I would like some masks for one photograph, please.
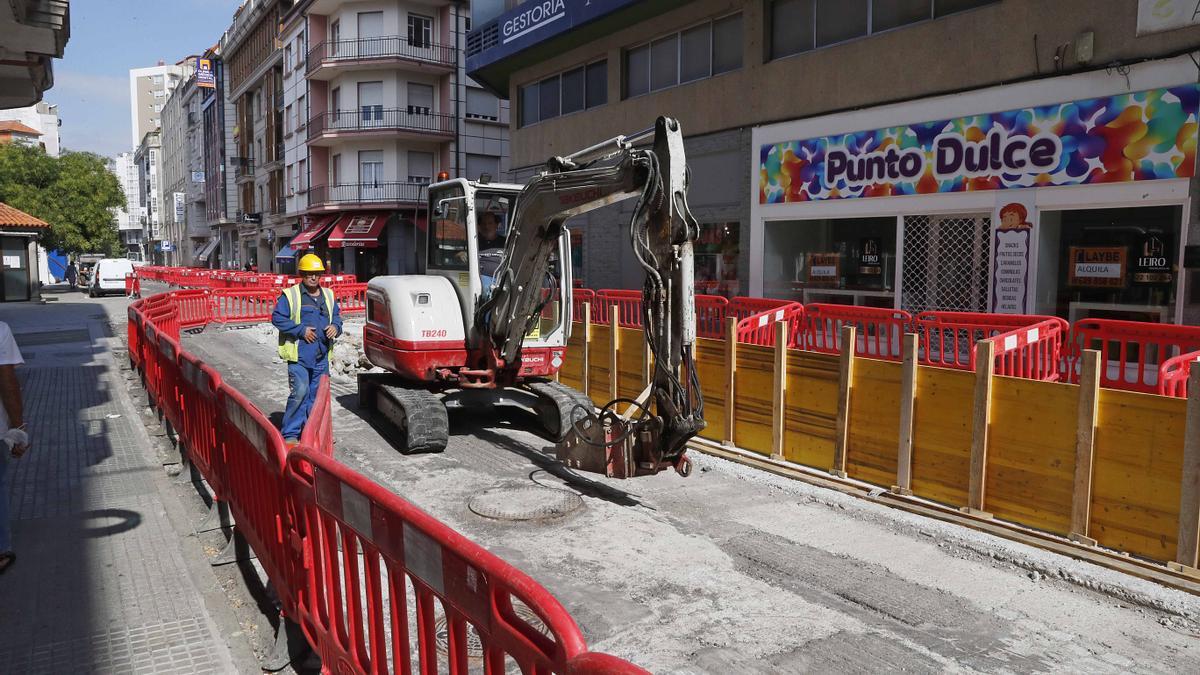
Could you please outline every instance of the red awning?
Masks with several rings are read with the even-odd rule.
[[[379,238],[389,217],[388,213],[361,213],[363,214],[344,215],[328,238],[330,248],[353,247],[375,248],[379,246]]]
[[[303,230],[292,239],[288,245],[297,250],[301,250],[312,246],[313,242],[326,234],[329,230],[339,218],[341,214],[335,214],[318,218],[311,227]]]

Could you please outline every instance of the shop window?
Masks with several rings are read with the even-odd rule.
[[[1073,321],[1088,317],[1165,322],[1173,321],[1177,280],[1181,209],[1177,206],[1133,208],[1041,211],[1034,226],[1039,238],[1037,281],[1035,309],[1037,313],[1055,315]]]
[[[816,0],[816,43],[818,47],[832,44],[867,35],[869,31],[867,0]]]
[[[896,219],[892,217],[853,219],[834,219],[767,222],[765,229],[765,250],[763,264],[764,296],[805,302],[827,302],[888,307],[894,306],[894,276],[896,253]]]
[[[701,223],[699,236],[694,247],[695,291],[698,294],[723,296],[729,298],[739,295],[740,288],[738,262],[740,253],[740,226],[737,221],[731,222]]]
[[[904,217],[901,309],[914,313],[936,310],[947,311],[987,312],[989,299],[992,243],[991,216],[982,214],[957,214],[953,215],[909,215]]]

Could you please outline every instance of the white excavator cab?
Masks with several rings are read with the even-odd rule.
[[[480,304],[488,299],[505,253],[506,238],[510,231],[521,185],[485,183],[456,179],[433,184],[429,188],[430,219],[425,267],[426,274],[444,277],[450,281],[458,297],[467,340],[473,344],[486,338],[476,319]],[[545,303],[526,335],[523,345],[530,355],[538,354],[541,348],[564,347],[569,336],[571,317],[571,298],[570,241],[569,232],[564,231],[556,255],[552,258],[547,277],[542,281],[542,292]],[[487,316],[478,319],[486,322]]]

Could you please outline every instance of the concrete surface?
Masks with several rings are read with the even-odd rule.
[[[358,407],[354,380],[334,375],[334,425],[337,457],[510,561],[550,589],[576,618],[593,648],[627,658],[657,673],[950,671],[1200,672],[1200,599],[1081,562],[693,453],[697,470],[688,480],[669,474],[623,482],[568,472],[547,455],[549,444],[525,417],[486,412],[451,413],[451,441],[445,453],[403,457],[388,444],[386,427],[375,427]],[[228,331],[214,328],[184,339],[184,347],[207,361],[268,414],[281,412],[286,396],[285,370],[274,356],[274,336],[266,326]],[[562,519],[539,522],[507,522],[483,518],[468,509],[468,500],[486,490],[534,485],[552,486],[580,494],[584,506]]]

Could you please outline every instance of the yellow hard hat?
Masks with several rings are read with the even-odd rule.
[[[320,257],[312,253],[305,255],[300,259],[298,267],[300,272],[325,272],[325,267]]]

